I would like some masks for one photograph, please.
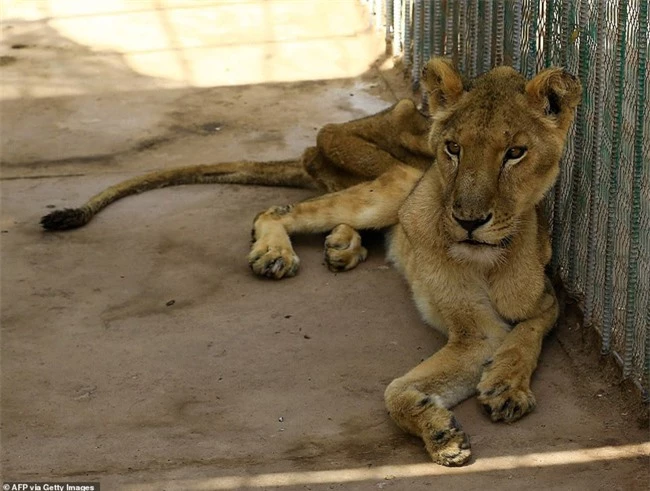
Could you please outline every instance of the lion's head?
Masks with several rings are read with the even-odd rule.
[[[464,82],[449,60],[434,57],[423,71],[422,83],[427,92],[432,124],[429,141],[436,158],[442,192],[443,208],[441,219],[444,231],[451,244],[452,255],[463,256],[490,255],[489,248],[505,248],[516,233],[523,217],[529,216],[555,182],[566,137],[581,95],[581,85],[575,77],[559,68],[546,69],[528,81],[511,67],[498,67],[468,83]]]

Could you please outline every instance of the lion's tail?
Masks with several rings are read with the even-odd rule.
[[[65,230],[77,228],[85,225],[104,208],[115,201],[130,195],[154,189],[183,184],[204,184],[215,183],[259,185],[308,188],[316,188],[315,182],[304,169],[300,160],[282,160],[284,161],[261,162],[242,161],[183,167],[174,169],[155,171],[120,182],[102,191],[91,198],[82,207],[57,210],[43,217],[39,223],[47,230]]]

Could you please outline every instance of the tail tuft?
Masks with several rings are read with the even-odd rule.
[[[82,208],[65,208],[67,209],[53,211],[47,215],[42,217],[40,223],[44,229],[53,231],[74,229],[85,225],[90,220],[91,216],[87,211]]]

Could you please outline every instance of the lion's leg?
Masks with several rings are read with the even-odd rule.
[[[393,381],[385,390],[385,402],[391,416],[398,426],[410,433],[422,438],[427,450],[434,462],[449,466],[463,465],[470,458],[471,452],[469,438],[463,431],[453,414],[449,409],[473,394],[482,371],[482,364],[492,355],[496,343],[483,341],[477,338],[473,343],[449,343],[439,351],[403,376]]]
[[[376,178],[393,168],[405,164],[383,148],[394,147],[403,153],[409,151],[419,155],[424,155],[430,152],[427,135],[429,126],[428,120],[418,112],[414,103],[409,100],[402,100],[391,108],[369,117],[344,123],[327,125],[320,130],[317,137],[317,146],[306,149],[301,159],[305,170],[325,192],[336,192]],[[346,224],[341,224],[326,238],[325,249],[325,261],[331,271],[348,271],[367,258],[367,251],[361,244],[361,238],[357,231]],[[418,131],[411,133],[416,127]]]
[[[535,397],[530,389],[530,381],[538,361],[544,336],[551,330],[558,317],[558,303],[550,281],[546,278],[546,292],[540,304],[540,313],[537,317],[521,322],[508,334],[487,365],[477,388],[479,392],[478,399],[494,421],[514,422],[533,410],[536,405]]]
[[[322,152],[318,147],[309,147],[304,152],[302,158],[302,162],[305,169],[310,176],[324,192],[334,192],[346,189],[360,183],[368,180],[344,171],[339,168],[330,161]]]
[[[375,178],[396,165],[404,164],[377,145],[372,139],[372,135],[366,135],[361,131],[357,130],[353,132],[344,125],[328,124],[321,129],[317,137],[317,143],[318,147],[332,164],[342,171],[366,180]]]
[[[420,114],[412,100],[404,99],[388,109],[369,117],[343,123],[325,125],[317,134],[317,146],[309,149],[303,154],[303,164],[308,173],[325,189],[330,192],[340,190],[361,182],[374,179],[395,166],[407,163],[394,155],[410,156],[412,160],[417,155],[430,155],[430,150],[427,139],[429,124],[427,118]],[[392,153],[386,149],[395,149]]]
[[[299,261],[290,243],[290,235],[296,233],[314,233],[330,231],[338,225],[345,224],[355,229],[379,229],[395,224],[399,207],[421,175],[421,171],[400,164],[375,180],[360,184],[339,192],[328,194],[290,206],[274,207],[258,215],[254,222],[253,229],[254,244],[248,258],[252,270],[259,275],[278,279],[296,274]]]

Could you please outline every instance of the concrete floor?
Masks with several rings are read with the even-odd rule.
[[[163,1],[83,2],[79,0],[4,2],[0,67],[2,133],[1,298],[2,480],[100,481],[103,489],[523,489],[645,490],[650,479],[648,435],[620,399],[617,386],[598,376],[598,368],[567,356],[557,333],[548,339],[534,383],[539,403],[537,411],[514,425],[492,424],[471,399],[457,407],[457,416],[471,436],[474,457],[466,468],[448,469],[430,463],[419,441],[398,431],[384,411],[382,396],[385,385],[440,347],[444,341],[419,320],[402,279],[383,262],[381,237],[370,236],[370,259],[351,273],[331,274],[321,263],[322,236],[296,239],[303,266],[296,278],[274,283],[253,277],[246,264],[252,218],[263,208],[309,197],[308,191],[234,186],[188,186],[151,192],[115,203],[85,228],[67,233],[42,233],[38,218],[53,208],[75,206],[103,187],[148,169],[240,159],[273,159],[297,156],[324,123],[353,119],[388,106],[405,87],[382,58],[383,46],[355,1]]]

